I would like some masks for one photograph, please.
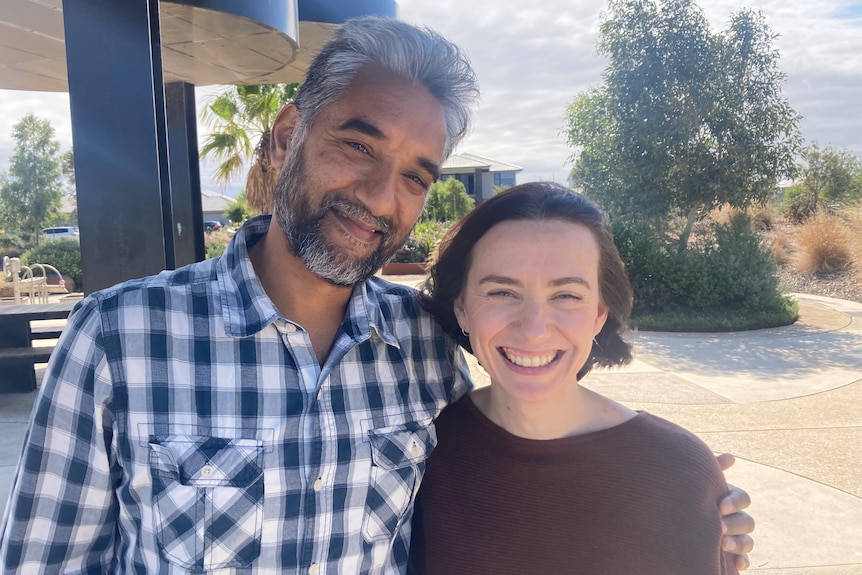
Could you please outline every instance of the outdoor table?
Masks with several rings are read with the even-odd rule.
[[[40,361],[32,361],[40,350],[44,350],[42,354],[49,354],[52,348],[32,348],[33,339],[30,324],[31,320],[66,319],[78,301],[64,301],[64,302],[44,304],[28,304],[0,306],[0,361],[3,365],[0,369],[0,391],[32,391],[36,384],[34,364]]]

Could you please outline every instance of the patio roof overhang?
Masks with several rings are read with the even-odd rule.
[[[367,0],[347,2],[320,1],[224,0],[159,0],[162,65],[165,83],[180,81],[195,85],[284,83],[301,81],[312,57],[328,38],[333,26],[351,16],[374,13],[394,16],[394,1]],[[0,89],[8,89],[63,92],[68,90],[63,0],[3,0],[0,4]]]

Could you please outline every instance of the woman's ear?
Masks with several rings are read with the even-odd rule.
[[[453,310],[459,325],[462,331],[469,333],[469,324],[466,312],[464,306],[463,296],[459,295],[453,302]]]
[[[289,152],[294,131],[300,119],[298,111],[295,105],[292,103],[286,105],[279,113],[272,128],[272,132],[270,140],[270,162],[272,166],[281,169]]]
[[[606,306],[601,302],[599,302],[597,310],[598,314],[594,322],[594,337],[598,335],[601,331],[608,317],[608,310]]]

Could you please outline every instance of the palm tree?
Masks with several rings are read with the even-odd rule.
[[[278,113],[285,104],[293,101],[300,83],[285,84],[269,84],[250,86],[235,86],[216,96],[202,112],[201,119],[210,132],[200,151],[200,158],[213,157],[220,161],[215,174],[217,180],[227,184],[240,172],[249,158],[254,158],[247,175],[246,194],[249,206],[258,213],[269,213],[272,208],[273,191],[278,175],[278,170],[272,167],[269,158],[270,132]]]

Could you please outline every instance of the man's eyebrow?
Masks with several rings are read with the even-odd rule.
[[[359,118],[350,118],[341,124],[338,128],[340,130],[354,130],[376,139],[381,140],[385,140],[386,136],[379,128]]]
[[[424,170],[425,170],[433,177],[433,181],[437,181],[440,177],[440,169],[438,164],[429,159],[424,157],[418,158],[418,162]]]

